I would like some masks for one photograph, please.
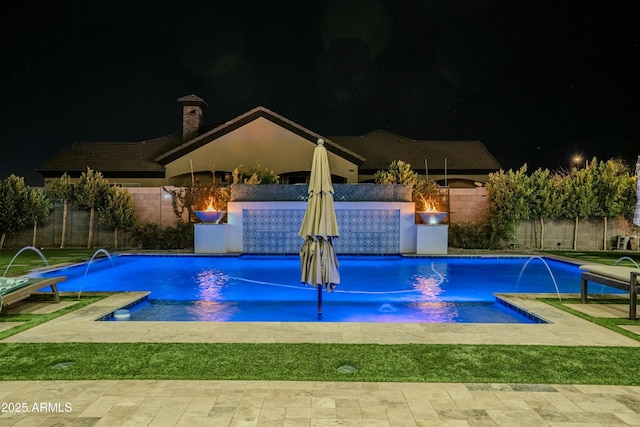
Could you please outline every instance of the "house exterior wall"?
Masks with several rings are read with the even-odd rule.
[[[193,151],[189,154],[166,165],[166,178],[170,178],[191,173],[192,168],[196,171],[232,171],[241,164],[248,167],[257,165],[272,170],[278,175],[290,172],[310,171],[315,144],[264,118],[261,117]],[[358,169],[357,165],[329,151],[328,155],[332,173],[345,178],[348,183],[358,183]]]

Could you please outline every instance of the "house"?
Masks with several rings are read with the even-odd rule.
[[[423,141],[411,139],[385,131],[379,130],[360,136],[325,136],[308,129],[266,108],[259,106],[225,123],[215,126],[204,126],[203,121],[206,102],[195,94],[177,99],[183,110],[182,133],[143,141],[131,142],[76,142],[44,163],[36,170],[44,176],[45,186],[65,172],[74,179],[89,168],[101,172],[112,184],[130,187],[184,186],[195,180],[210,180],[213,173],[220,182],[240,165],[270,169],[280,176],[282,183],[304,183],[309,175],[315,142],[322,136],[328,151],[334,183],[371,182],[376,171],[386,169],[393,160],[401,160],[410,163],[415,171],[450,187],[471,187],[485,183],[489,173],[500,170],[499,163],[480,141]]]

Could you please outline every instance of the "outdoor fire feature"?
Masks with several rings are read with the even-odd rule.
[[[447,215],[449,213],[440,210],[440,206],[442,206],[442,202],[437,199],[420,194],[419,197],[419,203],[423,209],[416,212],[424,223],[428,225],[437,225],[441,223]]]
[[[441,212],[421,211],[417,212],[417,213],[425,224],[430,225],[436,225],[441,223],[449,212]]]
[[[207,210],[203,211],[196,211],[196,214],[201,221],[207,223],[219,223],[223,216],[227,212],[221,211],[212,211]]]
[[[214,206],[215,199],[211,196],[207,204],[207,209],[195,212],[201,222],[194,225],[194,253],[227,253],[226,225],[221,222],[227,212],[222,210],[216,210]]]
[[[206,210],[198,211],[195,212],[197,216],[202,222],[207,223],[219,223],[223,218],[227,211],[219,211],[214,209],[213,204],[214,202],[213,197],[210,197],[208,203]]]

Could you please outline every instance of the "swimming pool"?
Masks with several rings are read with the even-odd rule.
[[[560,293],[580,293],[580,273],[577,266],[555,260],[520,257],[499,258],[457,257],[346,256],[340,258],[341,283],[333,293],[323,292],[323,321],[394,322],[451,322],[506,323],[539,322],[539,320],[497,302],[494,293],[556,293],[556,284]],[[120,255],[96,259],[90,263],[59,269],[46,275],[67,275],[67,281],[58,285],[61,292],[92,292],[151,291],[148,299],[130,310],[131,320],[252,321],[317,321],[317,293],[313,287],[301,285],[298,256],[272,256]]]

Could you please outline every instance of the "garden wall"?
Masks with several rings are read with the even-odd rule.
[[[603,244],[604,223],[603,219],[583,220],[578,221],[577,250],[591,251],[615,248],[618,236],[628,236],[637,237],[637,228],[631,225],[622,217],[607,219],[607,233],[606,248]],[[550,250],[555,249],[569,250],[573,249],[574,227],[574,221],[570,220],[554,221],[546,220],[544,231],[544,249]],[[516,248],[540,248],[540,221],[523,221],[517,229],[516,242]],[[629,246],[637,249],[636,245],[637,239],[631,241]]]
[[[160,187],[126,188],[131,192],[139,216],[142,221],[156,223],[166,227],[177,223],[171,204],[171,196]],[[450,213],[445,222],[452,223],[481,221],[488,206],[487,188],[479,187],[470,189],[456,188],[450,189]],[[87,247],[89,214],[87,210],[69,209],[66,244],[67,247]],[[572,249],[574,221],[545,221],[545,249],[556,249],[559,242],[562,249]],[[47,223],[38,227],[36,246],[41,247],[59,247],[61,239],[62,205],[55,203],[52,215]],[[577,246],[579,250],[601,250],[602,246],[603,220],[579,221]],[[351,194],[353,198],[363,199],[363,191],[374,191],[377,197],[404,201],[407,197],[403,190],[385,188],[373,190],[368,189],[372,184],[367,185],[357,184],[363,187],[339,188],[342,195]],[[539,222],[526,221],[518,227],[516,246],[523,248],[538,248]],[[609,248],[615,246],[617,236],[622,235],[636,236],[637,229],[621,219],[609,219],[607,230]],[[112,248],[114,244],[114,234],[112,229],[98,225],[96,220],[93,243],[94,247],[105,247]],[[14,236],[8,236],[3,247],[12,248],[20,248],[32,244],[32,229],[29,228]],[[119,247],[135,247],[135,242],[125,233],[119,232]],[[286,186],[295,187],[291,191],[297,198],[306,191],[306,186]]]
[[[173,226],[177,221],[173,211],[171,195],[159,187],[141,187],[139,188],[126,188],[132,195],[138,216],[142,221],[155,223],[164,226]],[[86,247],[88,242],[89,218],[89,211],[78,209],[70,208],[68,212],[66,242],[65,247]],[[39,226],[37,232],[36,247],[60,247],[62,227],[63,204],[54,203],[53,211],[47,223]],[[93,247],[114,247],[114,232],[111,228],[99,226],[96,212],[93,240]],[[31,227],[13,236],[7,236],[4,247],[9,248],[20,248],[32,244],[33,231]],[[136,246],[127,233],[119,231],[118,236],[118,246],[123,248]]]

